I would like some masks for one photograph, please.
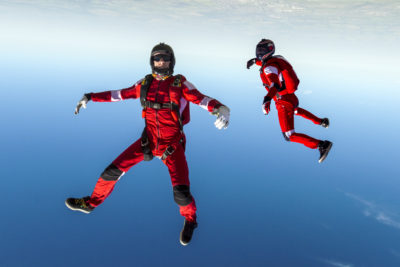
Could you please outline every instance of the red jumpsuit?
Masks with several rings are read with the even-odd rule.
[[[184,151],[185,141],[179,142],[185,139],[176,116],[171,110],[167,108],[155,109],[147,107],[143,112],[146,124],[145,128],[150,145],[151,150],[154,156],[160,157],[170,145],[174,148],[174,152],[166,158],[163,162],[168,167],[175,196],[176,190],[183,186],[189,187],[188,168]],[[144,159],[141,144],[141,137],[112,162],[112,168],[108,167],[109,171],[106,170],[99,179],[91,196],[88,202],[91,206],[95,207],[101,204],[110,194],[119,178],[133,166]],[[174,93],[174,98],[179,100],[179,106],[180,112],[185,114],[184,110],[188,111],[188,101],[194,103],[211,112],[216,108],[220,107],[221,103],[216,100],[202,94],[189,82],[182,75],[180,89]],[[139,98],[142,79],[132,86],[128,88],[119,90],[108,91],[97,93],[91,93],[91,100],[98,102],[111,102],[129,99]],[[170,103],[171,86],[174,81],[174,75],[164,80],[159,80],[153,79],[147,93],[147,101],[162,103]],[[195,202],[190,193],[184,192],[183,201],[175,200],[180,207],[180,213],[189,221],[196,221],[196,207]],[[187,123],[189,119],[189,115],[187,111],[183,122]],[[116,179],[109,179],[110,174]]]
[[[298,107],[299,103],[298,99],[294,93],[297,89],[299,82],[297,76],[289,62],[281,56],[275,56],[267,60],[266,64],[262,65],[262,61],[256,60],[256,64],[263,67],[260,69],[260,74],[263,84],[268,92],[267,96],[271,99],[274,99],[278,114],[280,126],[285,139],[289,141],[300,143],[312,149],[316,149],[321,140],[315,139],[307,135],[294,132],[294,115],[298,115],[311,121],[316,124],[321,124],[321,119],[304,109]]]

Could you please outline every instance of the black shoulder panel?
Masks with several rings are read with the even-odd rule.
[[[140,95],[140,101],[143,108],[145,108],[145,102],[147,97],[147,93],[152,81],[153,81],[154,77],[153,78],[152,74],[148,74],[150,75],[146,75],[142,82],[141,86]]]

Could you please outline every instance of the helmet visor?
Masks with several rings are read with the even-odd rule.
[[[266,47],[258,46],[256,49],[256,55],[257,59],[262,60],[262,57],[270,52],[270,50]]]

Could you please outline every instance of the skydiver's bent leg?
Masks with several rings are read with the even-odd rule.
[[[87,202],[91,207],[96,207],[102,203],[110,195],[113,190],[116,183],[130,168],[143,160],[143,153],[141,147],[141,139],[139,139],[131,145],[108,166],[104,171],[99,178],[92,194],[90,198]]]
[[[189,174],[188,167],[183,147],[179,142],[174,147],[174,152],[165,159],[164,162],[168,168],[170,175],[173,188],[173,193],[175,202],[177,203],[180,209],[180,213],[187,221],[195,223],[196,221],[196,206],[195,201],[190,191],[190,184],[188,174]]]
[[[310,112],[306,110],[299,107],[298,107],[294,110],[294,114],[302,117],[311,121],[315,124],[321,125],[322,120],[323,119],[319,118]]]
[[[284,138],[288,141],[300,143],[310,148],[314,149],[318,148],[318,143],[319,145],[320,140],[316,139],[304,134],[294,132],[294,113],[295,109],[294,105],[288,102],[284,101],[277,101],[276,104],[280,126],[282,130]]]
[[[302,144],[309,148],[314,149],[318,148],[318,146],[320,142],[320,140],[315,139],[307,135],[295,132],[291,134],[289,138],[291,142],[301,143]]]

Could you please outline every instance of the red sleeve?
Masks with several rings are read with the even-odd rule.
[[[209,111],[209,112],[213,112],[214,109],[218,108],[223,105],[217,100],[202,94],[197,90],[195,86],[186,80],[182,83],[183,87],[183,97],[187,100],[193,103],[198,105],[203,108]]]
[[[269,65],[268,65],[263,68],[262,77],[264,85],[269,93],[273,87],[275,87],[279,88],[282,86],[279,77],[279,67],[273,64]],[[272,95],[275,95],[276,91],[275,93]]]
[[[132,86],[124,89],[107,91],[96,93],[91,93],[91,100],[95,102],[115,102],[127,99],[134,99],[139,97],[140,95],[141,81],[143,80],[140,80]]]
[[[268,97],[271,99],[273,99],[277,92],[278,91],[276,87],[274,85],[272,88],[268,90],[267,98]]]

